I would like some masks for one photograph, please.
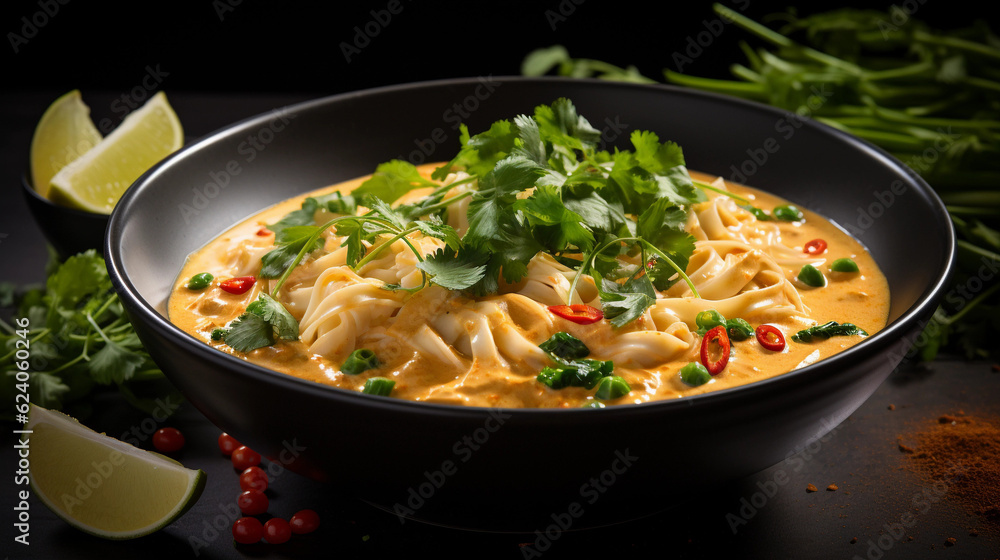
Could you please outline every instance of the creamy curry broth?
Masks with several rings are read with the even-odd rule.
[[[466,364],[457,368],[420,355],[407,348],[381,348],[382,367],[353,376],[340,373],[337,363],[314,353],[302,341],[284,341],[243,354],[210,339],[212,330],[229,324],[257,297],[268,283],[258,281],[249,292],[237,296],[219,290],[217,282],[256,264],[247,262],[248,251],[233,251],[234,244],[247,241],[255,258],[272,246],[273,235],[257,235],[265,225],[274,223],[290,211],[298,209],[305,198],[338,190],[346,194],[361,184],[363,177],[279,203],[236,225],[188,257],[176,281],[169,302],[169,319],[183,330],[223,352],[289,375],[350,390],[360,390],[369,376],[380,375],[396,380],[392,397],[412,400],[478,406],[529,407],[575,407],[594,399],[594,391],[576,387],[553,390],[535,380],[539,369],[523,363],[509,369]],[[817,214],[801,208],[806,218],[801,222],[776,222],[783,244],[801,251],[807,241],[818,238],[828,241],[827,252],[817,257],[828,280],[824,288],[810,288],[792,280],[808,312],[808,322],[796,317],[781,321],[765,321],[782,329],[787,343],[781,352],[766,351],[753,337],[742,342],[732,341],[731,357],[723,372],[704,385],[691,388],[680,380],[678,370],[690,361],[698,361],[700,336],[682,358],[652,369],[615,366],[615,374],[626,378],[632,389],[629,394],[608,404],[637,403],[688,396],[758,381],[808,365],[861,342],[861,336],[837,336],[819,342],[794,343],[790,336],[802,328],[831,321],[854,323],[872,335],[886,325],[889,302],[888,284],[871,256],[860,243]],[[583,340],[592,349],[608,344],[617,331],[605,321],[586,326],[559,319],[549,324],[533,315],[538,312],[518,297],[507,294],[479,299],[495,299],[511,316],[522,335],[535,344],[545,341],[554,331],[565,331]],[[441,302],[443,289],[435,286],[417,293],[394,319],[397,329],[417,328],[431,314],[460,309],[463,299]],[[770,194],[726,181],[727,189],[754,201],[754,205],[768,211],[788,202]],[[184,287],[190,276],[208,271],[217,278],[211,287],[201,292]],[[828,264],[841,256],[855,260],[861,273],[831,273]],[[646,316],[623,327],[623,331],[652,328]],[[786,279],[794,279],[800,267],[782,266]],[[718,178],[692,172],[693,179],[708,183]],[[427,177],[437,165],[424,165],[421,170]],[[357,348],[365,347],[365,333],[360,333]],[[589,358],[608,359],[595,352]],[[328,242],[327,251],[336,247]]]

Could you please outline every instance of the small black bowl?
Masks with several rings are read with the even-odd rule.
[[[931,188],[904,165],[881,150],[837,130],[764,105],[667,86],[626,84],[595,80],[506,78],[492,76],[396,86],[340,95],[299,104],[248,119],[193,142],[139,178],[116,206],[109,226],[106,251],[110,275],[136,331],[154,359],[189,401],[225,432],[290,469],[331,483],[331,492],[350,494],[406,517],[447,525],[485,530],[529,532],[595,526],[637,518],[674,506],[684,497],[766,468],[829,432],[859,407],[902,360],[946,289],[954,259],[955,239],[948,213]],[[478,131],[560,97],[569,97],[612,146],[628,148],[631,130],[648,129],[683,146],[690,169],[737,178],[834,219],[867,245],[888,279],[891,295],[888,326],[846,351],[789,373],[747,385],[686,398],[600,409],[496,409],[430,404],[364,395],[281,374],[213,349],[169,322],[165,302],[186,257],[232,224],[272,204],[309,190],[372,172],[382,162],[397,157],[417,163],[450,159],[458,149],[459,121]]]
[[[47,240],[62,259],[93,248],[102,254],[104,248],[105,235],[111,215],[94,213],[59,205],[44,197],[35,190],[25,174],[21,179],[23,195],[33,218]]]

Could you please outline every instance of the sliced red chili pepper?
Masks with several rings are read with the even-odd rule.
[[[266,228],[262,228],[257,231],[256,235],[259,236],[268,236],[272,234],[271,230],[270,230]]]
[[[803,248],[803,252],[810,255],[816,255],[821,254],[825,252],[827,248],[827,242],[822,239],[813,239],[805,244]]]
[[[785,345],[785,340],[781,331],[777,328],[771,325],[765,324],[761,324],[755,330],[755,335],[757,340],[765,349],[777,352],[783,351]]]
[[[701,360],[703,364],[712,376],[721,373],[729,361],[731,344],[725,326],[719,325],[707,331],[703,338],[701,348]]]
[[[604,316],[602,311],[589,305],[581,304],[576,304],[572,305],[565,305],[549,306],[547,309],[554,314],[578,324],[591,324],[602,320]]]
[[[220,282],[219,286],[225,292],[238,295],[247,292],[254,284],[256,280],[253,276],[245,276],[241,277],[234,277]]]

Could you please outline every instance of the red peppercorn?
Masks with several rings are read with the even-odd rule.
[[[183,434],[175,428],[169,427],[164,427],[155,432],[152,438],[152,442],[155,449],[161,452],[168,453],[176,452],[183,448],[185,441]]]
[[[253,517],[242,517],[234,522],[232,529],[232,534],[235,541],[241,544],[253,544],[258,542],[263,538],[265,531],[263,524],[257,519]]]
[[[248,490],[241,493],[237,500],[237,504],[242,513],[246,515],[260,515],[266,513],[269,506],[269,500],[264,492],[257,490]]]
[[[310,509],[304,509],[294,514],[290,519],[289,524],[293,533],[298,534],[305,534],[314,531],[318,528],[320,520],[318,514],[314,511]]]
[[[281,544],[287,542],[291,537],[292,531],[289,523],[283,519],[279,518],[272,518],[265,523],[264,528],[266,541],[271,544]]]
[[[261,455],[244,445],[235,449],[232,453],[231,458],[234,468],[243,471],[250,467],[259,465],[261,461]]]
[[[266,490],[268,486],[268,480],[266,472],[258,466],[251,466],[244,470],[239,477],[240,486],[242,490],[257,490],[262,492]]]
[[[218,437],[218,446],[223,455],[227,456],[231,456],[234,450],[241,446],[242,444],[232,436],[224,432]]]

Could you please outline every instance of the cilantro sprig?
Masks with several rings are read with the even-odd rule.
[[[476,135],[461,125],[461,147],[453,159],[435,170],[428,181],[413,164],[395,159],[377,166],[374,175],[349,194],[307,198],[300,207],[269,227],[276,233],[275,249],[263,256],[261,278],[277,279],[269,295],[273,301],[295,268],[324,245],[323,234],[332,229],[347,249],[347,265],[358,271],[399,240],[415,254],[423,282],[406,290],[413,293],[431,284],[479,296],[497,293],[503,284],[515,284],[527,275],[529,261],[543,251],[577,270],[567,303],[571,303],[581,277],[590,276],[598,289],[606,317],[619,328],[639,317],[656,300],[657,292],[683,279],[697,298],[698,291],[684,272],[694,248],[694,238],[684,229],[690,205],[705,200],[704,190],[720,190],[691,180],[681,148],[673,142],[662,142],[653,131],[634,131],[630,138],[632,149],[599,150],[601,135],[567,98],[558,98],[550,105],[538,105],[532,114],[498,121]],[[243,314],[224,338],[246,348],[274,340],[273,323]],[[468,229],[461,234],[445,222],[453,204],[467,199]],[[444,246],[426,255],[409,238],[415,233],[439,239]],[[415,189],[429,189],[428,195],[413,204],[396,203]],[[439,183],[456,171],[468,176],[447,185]],[[336,216],[317,225],[320,209]],[[463,183],[463,189],[449,198],[444,196]],[[385,289],[402,290],[400,285],[386,285]]]
[[[176,407],[164,411],[163,402],[181,403],[181,396],[168,382],[138,339],[111,284],[104,261],[93,249],[52,263],[44,286],[19,290],[9,283],[0,292],[0,304],[10,307],[15,326],[0,318],[0,396],[12,403],[20,385],[26,385],[31,401],[39,406],[66,411],[77,417],[87,417],[92,407],[92,396],[103,389],[116,388],[128,402],[147,413],[157,409],[170,414]],[[30,355],[26,369],[17,366],[19,352]],[[12,419],[13,408],[8,406],[0,419]],[[27,382],[17,380],[17,373],[29,372]]]

